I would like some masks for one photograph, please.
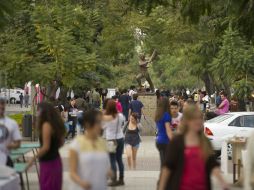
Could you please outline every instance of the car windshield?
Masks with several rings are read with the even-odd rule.
[[[228,119],[234,115],[230,114],[223,114],[225,115],[221,115],[216,117],[212,119],[207,121],[209,123],[219,123],[224,121]]]

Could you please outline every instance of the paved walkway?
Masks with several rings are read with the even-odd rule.
[[[23,105],[22,109],[19,104],[7,104],[6,107],[6,111],[7,115],[10,114],[24,113],[27,112],[31,111],[31,107],[30,106],[27,108],[26,109]]]
[[[113,188],[109,188],[109,190],[156,190],[156,183],[158,179],[159,173],[159,158],[158,153],[155,147],[154,141],[154,137],[143,137],[142,144],[138,153],[137,170],[133,171],[128,170],[126,160],[126,155],[124,155],[124,159],[126,168],[125,177],[125,181],[126,185],[122,187]],[[64,169],[64,184],[63,189],[66,190],[68,189],[68,183],[69,179],[68,174],[68,143],[61,150],[61,155],[63,159]],[[31,190],[38,190],[38,178],[33,167],[29,173],[30,184]],[[220,189],[216,181],[213,181],[214,189],[218,190]],[[225,176],[229,183],[232,181],[232,175],[228,175],[230,176]],[[231,189],[237,189],[236,187]]]

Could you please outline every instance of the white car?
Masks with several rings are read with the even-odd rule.
[[[254,130],[254,112],[231,112],[226,114],[218,116],[212,119],[205,122],[204,127],[204,131],[206,136],[210,139],[212,144],[215,151],[220,151],[222,147],[223,138],[233,136],[245,137],[249,137]]]
[[[20,99],[19,97],[21,94],[21,92],[24,96],[24,90],[19,88],[10,89],[6,89],[2,88],[1,90],[0,88],[0,97],[2,98],[6,98],[7,101],[10,101],[10,103],[15,104],[13,103],[18,103]]]

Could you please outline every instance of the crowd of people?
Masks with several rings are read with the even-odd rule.
[[[142,130],[141,120],[144,115],[144,105],[138,98],[138,94],[133,87],[129,91],[124,90],[109,99],[99,93],[98,90],[88,93],[89,99],[81,98],[77,96],[73,98],[68,98],[68,105],[54,105],[48,102],[42,102],[38,107],[38,119],[39,141],[41,146],[36,156],[29,161],[28,167],[31,167],[37,158],[40,164],[40,179],[39,181],[41,190],[62,190],[63,168],[59,150],[71,135],[72,139],[69,146],[69,171],[71,180],[70,189],[100,190],[107,189],[107,186],[121,186],[125,184],[124,178],[125,170],[123,160],[124,149],[126,149],[128,168],[135,170],[137,166],[137,153],[141,143],[140,131]],[[157,92],[157,108],[154,120],[156,124],[156,145],[160,159],[160,169],[161,171],[158,182],[158,190],[175,189],[186,190],[191,189],[200,190],[211,189],[210,175],[214,175],[218,179],[223,189],[230,189],[222,177],[210,143],[203,133],[204,108],[205,94],[195,93],[191,96],[183,96],[171,95],[167,91]],[[5,157],[4,161],[7,165],[12,167],[13,165],[9,155],[10,150],[20,147],[21,138],[18,127],[15,122],[4,115],[5,102],[1,99],[0,104],[0,127],[0,158]],[[227,98],[226,93],[222,91],[218,100],[217,108],[212,114],[222,114],[229,111],[229,104]],[[79,126],[79,130],[75,130]]]

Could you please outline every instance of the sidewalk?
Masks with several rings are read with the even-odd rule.
[[[142,143],[140,149],[138,153],[137,164],[137,170],[133,171],[128,170],[126,160],[126,155],[124,155],[125,166],[126,170],[125,175],[125,181],[126,185],[121,187],[113,188],[109,188],[109,190],[155,190],[159,174],[160,163],[159,162],[159,155],[155,147],[154,137],[142,137]],[[69,179],[68,172],[68,143],[60,150],[63,161],[64,169],[64,181],[63,190],[68,190]],[[38,185],[38,180],[37,175],[33,167],[29,172],[29,177],[31,190],[39,190]],[[218,190],[222,189],[218,186],[218,183],[213,179],[214,190]],[[227,175],[229,176],[225,176],[226,180],[230,183],[232,183],[232,175]],[[239,188],[232,188],[232,190],[239,190]]]
[[[25,106],[23,105],[22,109],[19,104],[7,104],[6,107],[6,111],[7,115],[10,114],[22,113],[31,111],[31,107],[30,106],[27,108],[23,107]]]

